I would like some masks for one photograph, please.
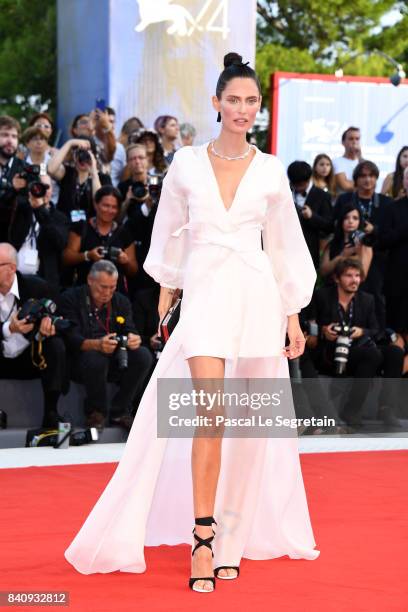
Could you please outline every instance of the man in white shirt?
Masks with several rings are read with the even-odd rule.
[[[360,140],[361,136],[359,128],[350,126],[342,135],[342,142],[344,149],[344,155],[333,160],[333,165],[336,182],[336,188],[337,194],[345,192],[350,192],[354,190],[353,171],[362,158],[361,147]]]
[[[39,300],[43,298],[54,299],[54,292],[43,279],[37,276],[23,275],[17,272],[17,253],[13,246],[7,243],[0,243],[0,379],[17,379],[34,378],[40,376],[42,384],[44,397],[44,414],[42,426],[52,428],[57,427],[59,418],[57,410],[58,399],[62,391],[66,391],[68,378],[66,366],[65,347],[62,338],[56,336],[56,331],[51,319],[47,316],[43,317],[37,329],[36,325],[18,317],[18,312],[21,306],[31,298]],[[42,353],[46,366],[42,369],[37,369],[32,361],[31,346],[33,341],[37,353],[39,347],[38,338],[42,338]],[[35,337],[31,338],[34,330]]]

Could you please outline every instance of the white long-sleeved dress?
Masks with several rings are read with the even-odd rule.
[[[191,475],[191,438],[157,437],[157,380],[191,378],[187,358],[198,354],[225,357],[225,378],[288,378],[288,362],[282,355],[288,315],[298,312],[311,300],[316,274],[300,226],[283,165],[276,157],[256,151],[228,211],[223,204],[205,144],[197,147],[184,147],[177,152],[166,176],[154,224],[150,249],[144,265],[145,270],[163,286],[183,289],[182,309],[179,322],[164,349],[143,396],[123,454],[115,473],[65,553],[66,559],[82,574],[114,572],[145,572],[144,545],[191,543],[191,531],[194,520]],[[297,437],[241,438],[224,437],[222,444],[222,459],[214,515],[217,521],[214,566],[239,564],[241,558],[270,559],[286,555],[291,558],[316,559],[318,555],[312,530],[299,460]]]

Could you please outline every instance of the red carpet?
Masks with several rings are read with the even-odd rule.
[[[148,568],[145,574],[116,574],[83,576],[75,571],[64,559],[63,552],[84,520],[115,468],[115,464],[101,464],[55,467],[0,469],[1,503],[0,590],[70,591],[70,610],[105,611],[182,611],[221,610],[225,612],[240,609],[309,612],[408,611],[408,451],[302,454],[301,459],[313,527],[320,555],[316,561],[291,560],[287,557],[269,561],[243,561],[239,581],[217,582],[217,592],[208,595],[193,593],[186,587],[189,571],[189,550],[188,546],[149,548],[146,552]]]

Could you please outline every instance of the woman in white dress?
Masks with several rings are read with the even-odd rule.
[[[283,165],[274,156],[265,154],[246,142],[246,133],[252,126],[261,103],[260,84],[254,71],[236,54],[227,54],[212,103],[223,126],[217,140],[195,147],[182,147],[175,155],[164,182],[152,234],[151,246],[143,268],[161,285],[159,311],[161,320],[173,301],[176,288],[184,289],[180,320],[166,344],[141,401],[118,468],[64,556],[81,574],[118,571],[139,573],[145,571],[144,545],[191,543],[191,522],[195,516],[190,587],[197,592],[212,592],[215,588],[215,576],[222,579],[238,578],[240,559],[271,559],[285,555],[293,559],[317,559],[319,552],[315,545],[300,466],[296,437],[235,438],[219,435],[203,437],[158,437],[157,388],[165,378],[201,381],[201,388],[214,389],[216,381],[241,378],[289,379],[287,359],[299,356],[305,348],[297,313],[311,300],[316,274],[300,226]],[[289,346],[284,345],[287,331]]]

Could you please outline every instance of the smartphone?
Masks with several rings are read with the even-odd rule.
[[[104,112],[106,109],[106,103],[105,99],[101,98],[97,98],[95,108]]]

